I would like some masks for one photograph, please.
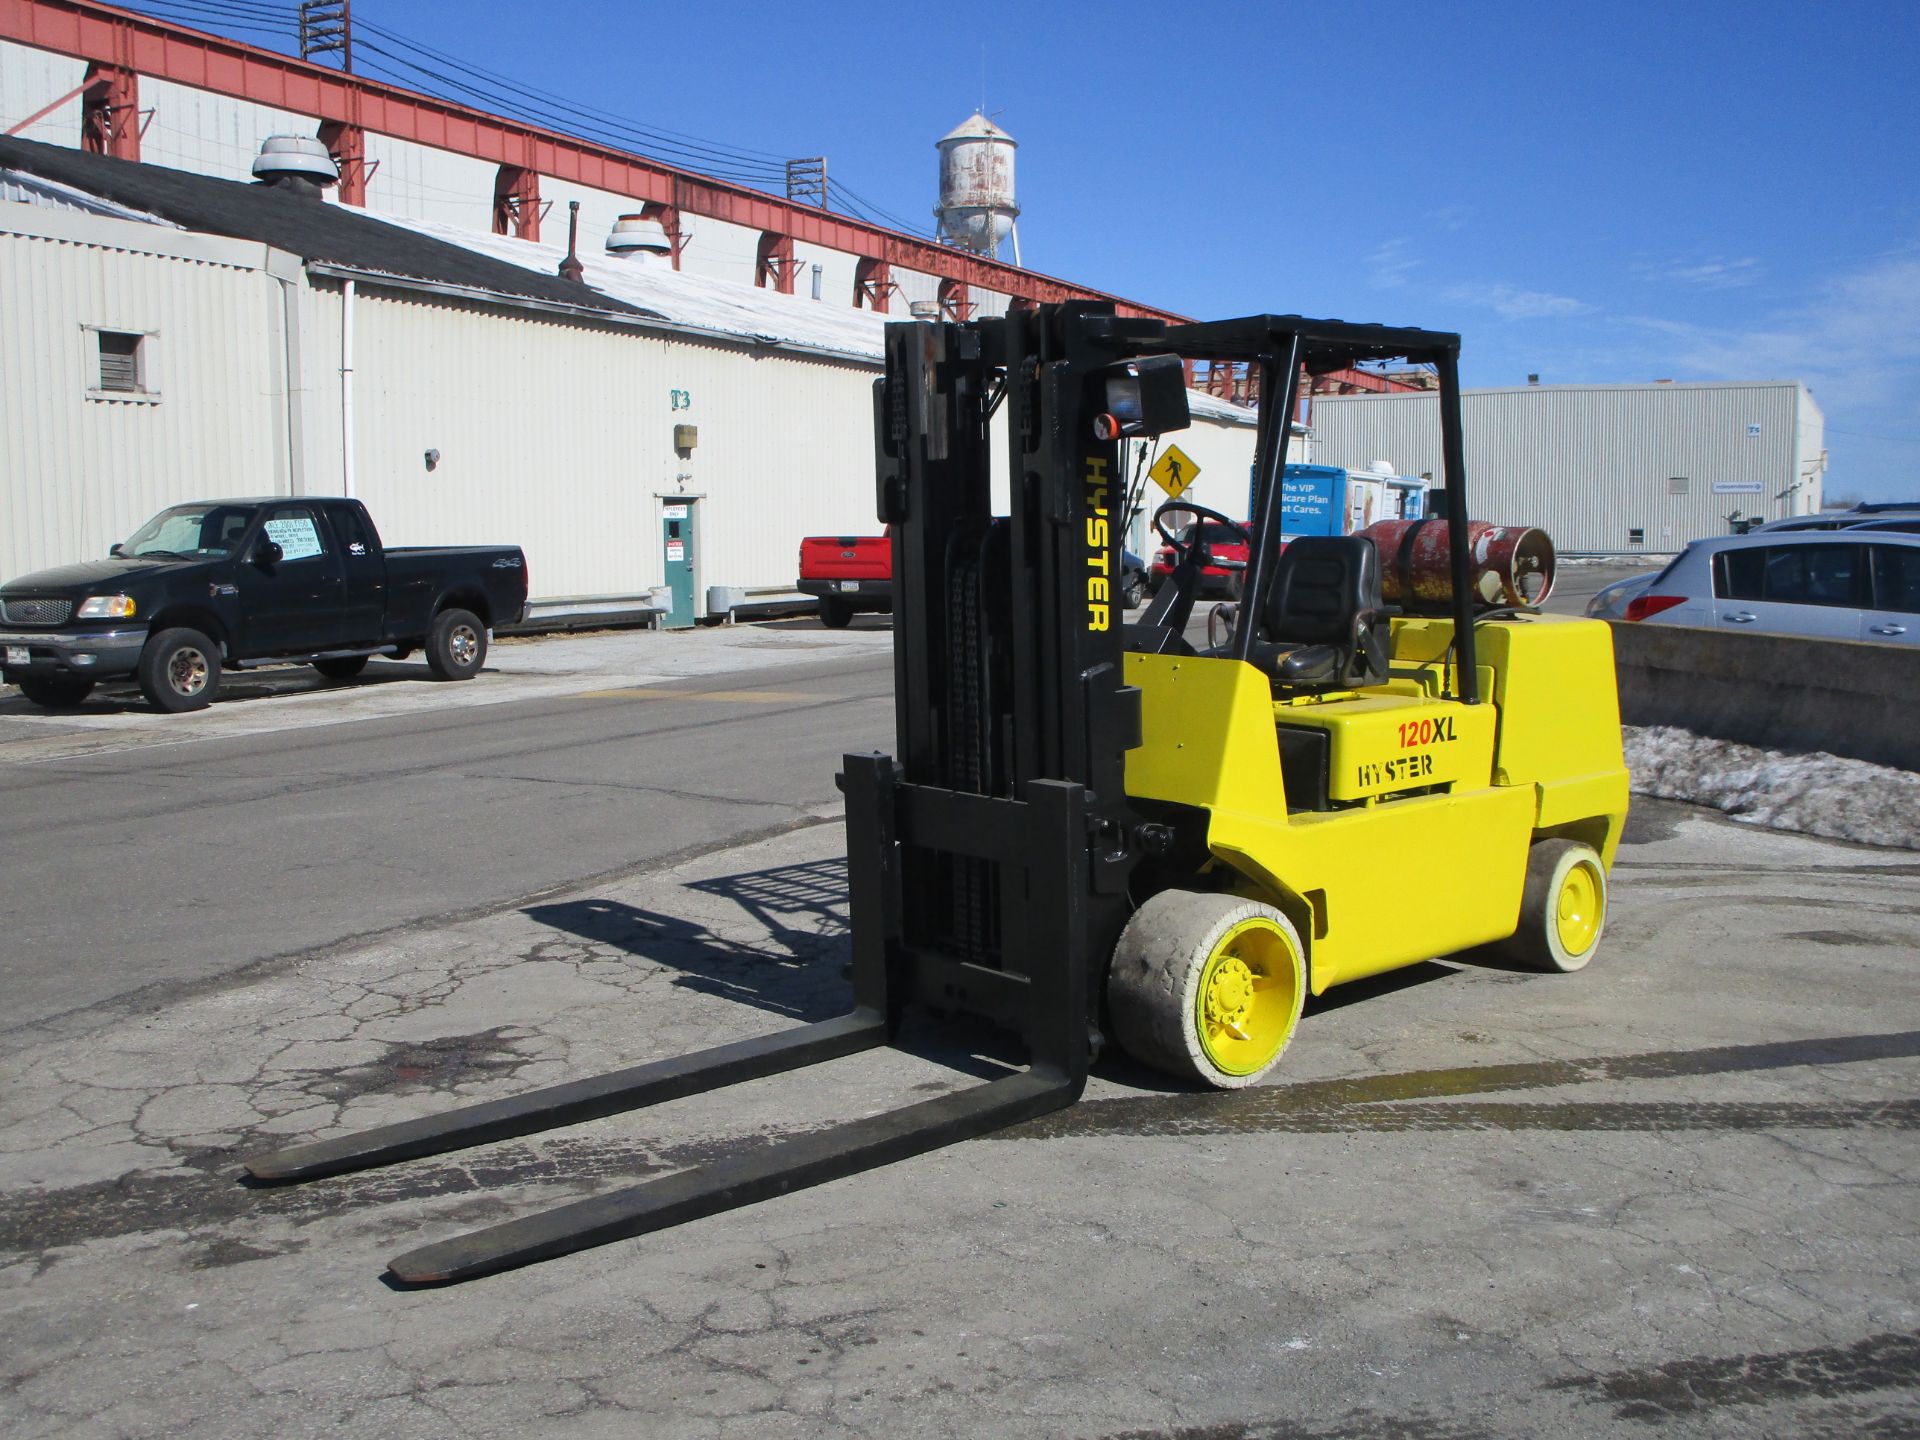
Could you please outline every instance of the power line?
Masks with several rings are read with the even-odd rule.
[[[713,178],[776,194],[785,182],[787,157],[768,151],[730,145],[632,120],[467,62],[356,15],[353,27],[359,69],[398,85],[540,124],[618,149],[629,149]],[[216,21],[228,30],[270,36],[285,50],[298,41],[299,9],[262,0],[122,0],[133,8],[198,25]],[[843,211],[871,223],[915,234],[918,227],[872,202],[836,179],[829,179],[827,190]]]

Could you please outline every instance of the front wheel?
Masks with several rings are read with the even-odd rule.
[[[1534,843],[1529,852],[1518,930],[1503,946],[1508,956],[1535,969],[1569,974],[1584,967],[1595,953],[1603,932],[1607,902],[1607,876],[1599,855],[1590,845],[1565,839],[1546,839]]]
[[[359,675],[365,668],[368,662],[368,656],[352,656],[323,659],[312,662],[316,671],[326,678],[336,680],[350,680]]]
[[[1235,896],[1169,890],[1152,897],[1135,912],[1116,945],[1106,993],[1116,1039],[1133,1057],[1174,1076],[1225,1089],[1251,1085],[1276,1064],[1297,1027],[1308,985],[1304,948],[1291,922],[1276,907]]]
[[[185,627],[167,629],[151,637],[143,649],[137,669],[138,686],[150,703],[163,712],[177,713],[206,707],[217,695],[220,678],[220,651],[203,633]]]
[[[431,673],[437,678],[445,680],[467,680],[478,674],[484,662],[488,646],[486,630],[476,615],[466,610],[448,609],[435,617],[426,643],[426,658]]]
[[[1127,571],[1123,578],[1121,588],[1121,598],[1124,608],[1130,610],[1138,608],[1145,603],[1147,596],[1147,586],[1143,575],[1136,571]]]
[[[51,709],[70,709],[79,706],[95,686],[93,681],[55,678],[24,678],[18,683],[22,693],[34,705]]]

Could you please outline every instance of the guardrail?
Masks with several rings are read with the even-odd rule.
[[[1766,748],[1805,752],[1822,751],[1920,772],[1920,647],[1615,622],[1613,632],[1622,719],[1628,724],[1676,726],[1698,734]]]

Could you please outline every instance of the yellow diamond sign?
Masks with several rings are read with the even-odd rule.
[[[1199,474],[1199,467],[1175,445],[1169,445],[1149,471],[1150,475],[1172,499],[1177,499],[1193,482]]]

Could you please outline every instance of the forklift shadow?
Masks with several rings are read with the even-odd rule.
[[[734,902],[765,932],[765,938],[744,941],[717,934],[704,924],[607,899],[586,899],[527,907],[523,913],[541,924],[682,973],[672,983],[695,992],[717,996],[802,1021],[819,1021],[843,1013],[850,1002],[845,974],[849,954],[845,860],[835,858],[692,882],[687,888]]]

